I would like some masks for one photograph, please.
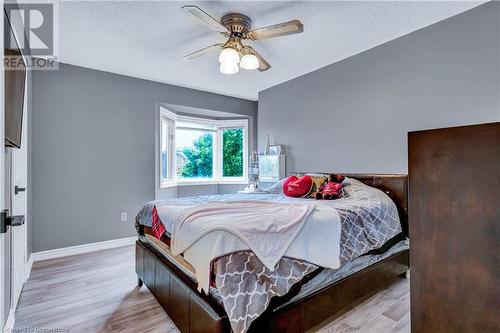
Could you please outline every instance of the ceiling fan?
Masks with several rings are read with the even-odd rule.
[[[218,21],[198,7],[193,5],[186,5],[180,8],[189,13],[214,30],[228,39],[225,43],[218,43],[204,48],[184,56],[182,59],[189,61],[211,52],[221,50],[219,58],[220,66],[220,71],[225,74],[234,74],[238,72],[240,67],[247,70],[253,70],[257,69],[262,72],[270,69],[271,65],[251,46],[242,43],[246,40],[254,41],[299,33],[303,32],[303,24],[298,20],[294,20],[265,27],[257,29],[251,30],[251,20],[248,16],[238,13],[231,13],[225,15]]]

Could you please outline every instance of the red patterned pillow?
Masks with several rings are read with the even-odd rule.
[[[300,197],[305,196],[312,190],[313,184],[313,178],[307,175],[299,178],[295,176],[291,176],[285,179],[283,186],[283,191],[286,196],[295,197]]]

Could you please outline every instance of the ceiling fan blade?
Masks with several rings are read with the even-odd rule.
[[[193,5],[186,5],[181,7],[181,9],[191,14],[214,30],[217,31],[221,33],[225,33],[227,32],[227,28],[222,25],[219,21],[214,18],[198,7]]]
[[[257,29],[252,31],[247,34],[248,38],[252,40],[259,40],[289,35],[303,32],[303,25],[298,19],[274,25]]]
[[[252,51],[254,55],[258,58],[259,61],[259,65],[258,70],[261,72],[269,70],[271,67],[272,66],[253,48],[249,47]]]
[[[188,61],[193,60],[202,56],[206,54],[214,51],[219,50],[223,47],[223,44],[222,44],[218,43],[220,44],[215,44],[196,51],[189,54],[181,58],[184,60]]]

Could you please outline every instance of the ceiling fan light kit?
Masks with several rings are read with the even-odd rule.
[[[257,41],[267,38],[271,38],[294,34],[303,32],[303,24],[298,20],[294,20],[262,28],[251,30],[251,20],[248,16],[238,13],[231,13],[225,15],[218,21],[198,7],[193,5],[186,5],[180,8],[194,16],[209,27],[228,39],[225,44],[216,44],[191,53],[183,57],[183,59],[189,61],[216,50],[222,50],[219,56],[220,68],[221,73],[226,74],[235,74],[239,72],[239,67],[248,70],[253,70],[257,69],[261,72],[269,70],[271,66],[255,49],[248,45],[244,45],[241,41],[246,40]]]

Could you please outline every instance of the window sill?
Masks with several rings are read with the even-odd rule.
[[[177,183],[173,182],[168,182],[166,183],[161,183],[160,185],[160,189],[163,189],[175,187],[177,186]]]
[[[178,181],[165,183],[160,184],[160,189],[175,187],[180,186],[189,186],[212,185],[248,185],[248,180],[180,180],[182,181]]]

